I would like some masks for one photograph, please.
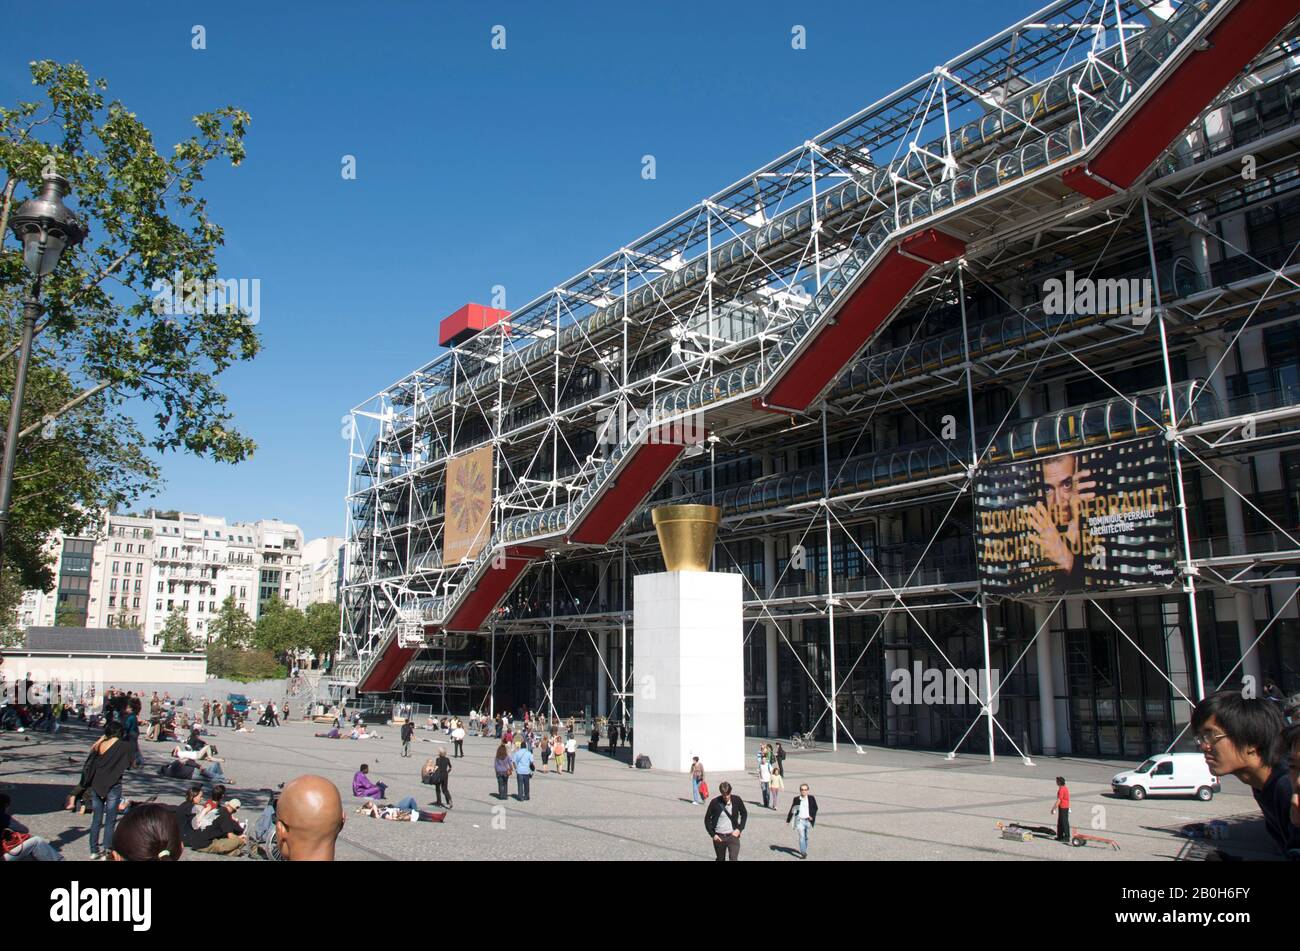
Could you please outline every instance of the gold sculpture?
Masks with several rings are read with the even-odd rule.
[[[662,506],[651,511],[665,565],[668,571],[708,571],[721,512],[719,507],[707,505],[684,504]]]

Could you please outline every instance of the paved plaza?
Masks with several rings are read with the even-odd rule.
[[[741,860],[792,861],[793,834],[784,821],[791,791],[807,781],[821,809],[811,842],[810,860],[958,859],[1099,862],[1204,858],[1207,846],[1173,834],[1185,824],[1218,818],[1230,820],[1228,837],[1213,845],[1246,858],[1270,858],[1272,851],[1247,788],[1230,777],[1212,803],[1185,799],[1121,800],[1110,795],[1109,777],[1131,764],[1053,758],[1028,768],[1015,758],[992,764],[972,754],[947,762],[941,754],[843,746],[839,750],[789,751],[786,788],[778,811],[763,810],[755,771],[707,775],[711,788],[728,779],[749,807],[749,823],[742,841]],[[626,747],[618,760],[588,752],[583,738],[573,775],[538,774],[529,802],[515,800],[498,801],[491,762],[498,740],[470,736],[462,759],[455,759],[450,784],[455,805],[444,824],[387,822],[356,815],[350,780],[360,763],[369,762],[372,777],[388,784],[391,801],[412,794],[422,803],[432,802],[432,787],[419,784],[419,766],[451,741],[440,733],[418,730],[410,759],[401,758],[397,728],[378,727],[382,738],[360,741],[314,738],[318,725],[297,722],[245,735],[218,728],[209,740],[219,747],[232,792],[243,804],[242,819],[254,820],[276,786],[306,772],[323,775],[338,784],[349,816],[336,853],[343,860],[535,859],[578,860],[706,860],[714,856],[703,827],[704,807],[691,806],[686,776],[629,768]],[[60,811],[94,734],[73,724],[59,735],[0,733],[0,787],[12,796],[14,813],[71,859],[86,860],[90,817]],[[994,823],[1000,819],[1050,825],[1057,774],[1066,776],[1072,793],[1074,828],[1116,839],[1120,852],[1095,845],[1073,849],[1047,840],[1020,842],[1001,839]],[[178,803],[186,783],[157,775],[171,744],[145,743],[141,749],[151,767],[126,774],[125,797]],[[186,852],[183,860],[240,861]],[[758,739],[747,743],[752,763]]]

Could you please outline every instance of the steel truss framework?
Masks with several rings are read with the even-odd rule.
[[[1287,435],[1300,411],[1290,403],[1233,415],[1222,398],[1222,356],[1202,384],[1175,382],[1169,354],[1189,338],[1223,333],[1225,356],[1241,332],[1300,297],[1300,261],[1292,248],[1280,262],[1260,262],[1212,230],[1218,205],[1241,192],[1241,157],[1252,156],[1259,181],[1289,188],[1298,130],[1287,126],[1225,150],[1208,140],[1204,116],[1170,146],[1162,140],[1126,186],[1098,173],[1109,148],[1210,34],[1258,11],[1249,1],[1170,5],[1077,1],[1050,5],[704,201],[515,312],[503,323],[434,360],[354,410],[349,454],[348,549],[338,682],[384,691],[413,657],[460,629],[490,634],[495,679],[498,637],[547,634],[550,673],[537,675],[552,707],[555,677],[583,633],[627,709],[628,564],[654,560],[640,503],[656,490],[698,497],[703,473],[715,459],[820,428],[823,465],[805,473],[798,501],[723,500],[728,532],[718,550],[738,569],[728,545],[772,530],[848,538],[871,574],[838,591],[829,556],[819,590],[783,592],[784,571],[746,599],[752,631],[771,623],[802,666],[781,623],[823,617],[830,627],[830,690],[803,667],[832,720],[832,739],[851,737],[835,698],[892,614],[903,612],[955,670],[916,612],[942,607],[979,608],[988,670],[988,605],[969,572],[946,573],[927,558],[970,488],[976,467],[1023,451],[1025,419],[1013,419],[1015,402],[993,427],[976,430],[976,389],[1011,379],[1021,394],[1040,375],[1067,365],[1093,374],[1129,411],[1132,431],[1165,431],[1179,472],[1182,588],[1189,600],[1199,693],[1198,583],[1232,587],[1291,580],[1300,544],[1225,478],[1220,460]],[[1021,298],[1048,261],[1082,261],[1092,251],[1089,272],[1124,253],[1156,286],[1155,320],[1142,327],[1121,313],[1050,317]],[[479,557],[448,566],[440,558],[447,459],[486,444],[494,448],[493,507]],[[1202,466],[1273,527],[1271,546],[1245,539],[1223,551],[1194,552],[1181,491],[1183,466]],[[902,479],[851,479],[852,449],[832,471],[829,434],[868,444],[878,413],[902,409],[930,439],[920,476],[909,462]],[[915,564],[900,571],[876,564],[851,529],[879,511],[930,501],[942,514]],[[1250,88],[1286,80],[1297,65],[1293,9],[1251,50],[1252,71],[1200,104],[1210,116]],[[1217,287],[1185,259],[1159,260],[1156,243],[1178,228],[1206,236],[1264,272]],[[827,370],[817,341],[851,323],[851,306],[887,261],[901,268],[897,294],[859,342]],[[1091,353],[1141,353],[1155,347],[1166,369],[1162,393],[1122,393],[1092,366]],[[966,397],[966,445],[941,438],[911,405],[953,393]],[[846,674],[834,670],[836,615],[875,615],[879,625]],[[844,363],[894,312],[925,310],[909,342]],[[550,602],[544,616],[516,619],[498,608],[519,578]],[[1005,305],[1000,334],[967,322],[966,302],[976,288]],[[962,329],[933,343],[920,337],[930,309],[957,307]],[[595,565],[595,593],[574,597],[556,563]],[[621,670],[611,672],[592,632],[621,633]],[[992,748],[995,730],[1027,758],[992,713],[992,697],[976,697]],[[555,635],[571,635],[556,664]],[[557,611],[557,583],[572,610]],[[611,611],[612,574],[622,590]]]

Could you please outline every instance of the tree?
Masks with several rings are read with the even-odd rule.
[[[89,238],[78,248],[65,253],[56,271],[42,280],[43,320],[38,324],[21,429],[4,569],[18,584],[0,584],[0,611],[12,610],[14,590],[53,587],[46,543],[55,530],[78,535],[106,509],[121,508],[157,483],[158,472],[144,451],[180,450],[234,464],[252,455],[254,443],[236,430],[216,378],[232,364],[254,358],[260,344],[243,298],[230,302],[227,283],[215,284],[223,230],[209,218],[200,187],[212,163],[242,163],[248,114],[230,106],[193,116],[195,132],[164,155],[156,149],[149,129],[122,102],[107,99],[107,82],[91,78],[81,65],[40,61],[29,67],[39,96],[0,110],[0,162],[10,179],[0,198],[0,221],[6,220],[15,204],[37,189],[44,174],[55,170],[72,182],[71,205],[90,226]],[[11,393],[22,304],[31,284],[16,244],[0,225],[0,395]],[[146,437],[131,414],[152,407]],[[0,399],[0,414],[7,418],[8,406]]]
[[[228,650],[245,650],[252,644],[256,628],[246,613],[237,604],[233,592],[224,600],[217,616],[209,625],[209,635],[215,645]]]
[[[184,653],[193,652],[196,648],[196,643],[189,630],[185,615],[180,612],[174,611],[169,613],[161,633],[162,642],[161,647],[163,652],[170,653]]]
[[[207,651],[207,672],[211,675],[245,682],[254,680],[283,678],[286,673],[284,666],[279,663],[271,652],[263,650],[236,650],[212,644]]]
[[[303,648],[307,639],[307,628],[306,619],[301,611],[287,604],[277,597],[272,597],[263,606],[257,622],[254,643],[257,648],[271,651],[275,654],[280,655]]]
[[[337,648],[340,624],[340,612],[337,604],[330,602],[321,602],[308,606],[305,613],[306,635],[303,647],[317,655],[329,654]]]
[[[65,606],[61,606],[56,609],[55,626],[60,627],[85,627],[86,623],[86,617],[73,608]]]

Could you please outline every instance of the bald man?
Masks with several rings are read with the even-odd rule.
[[[276,814],[277,846],[286,861],[334,861],[335,843],[345,821],[340,793],[334,784],[325,778],[314,775],[303,775],[286,784],[279,799]]]

